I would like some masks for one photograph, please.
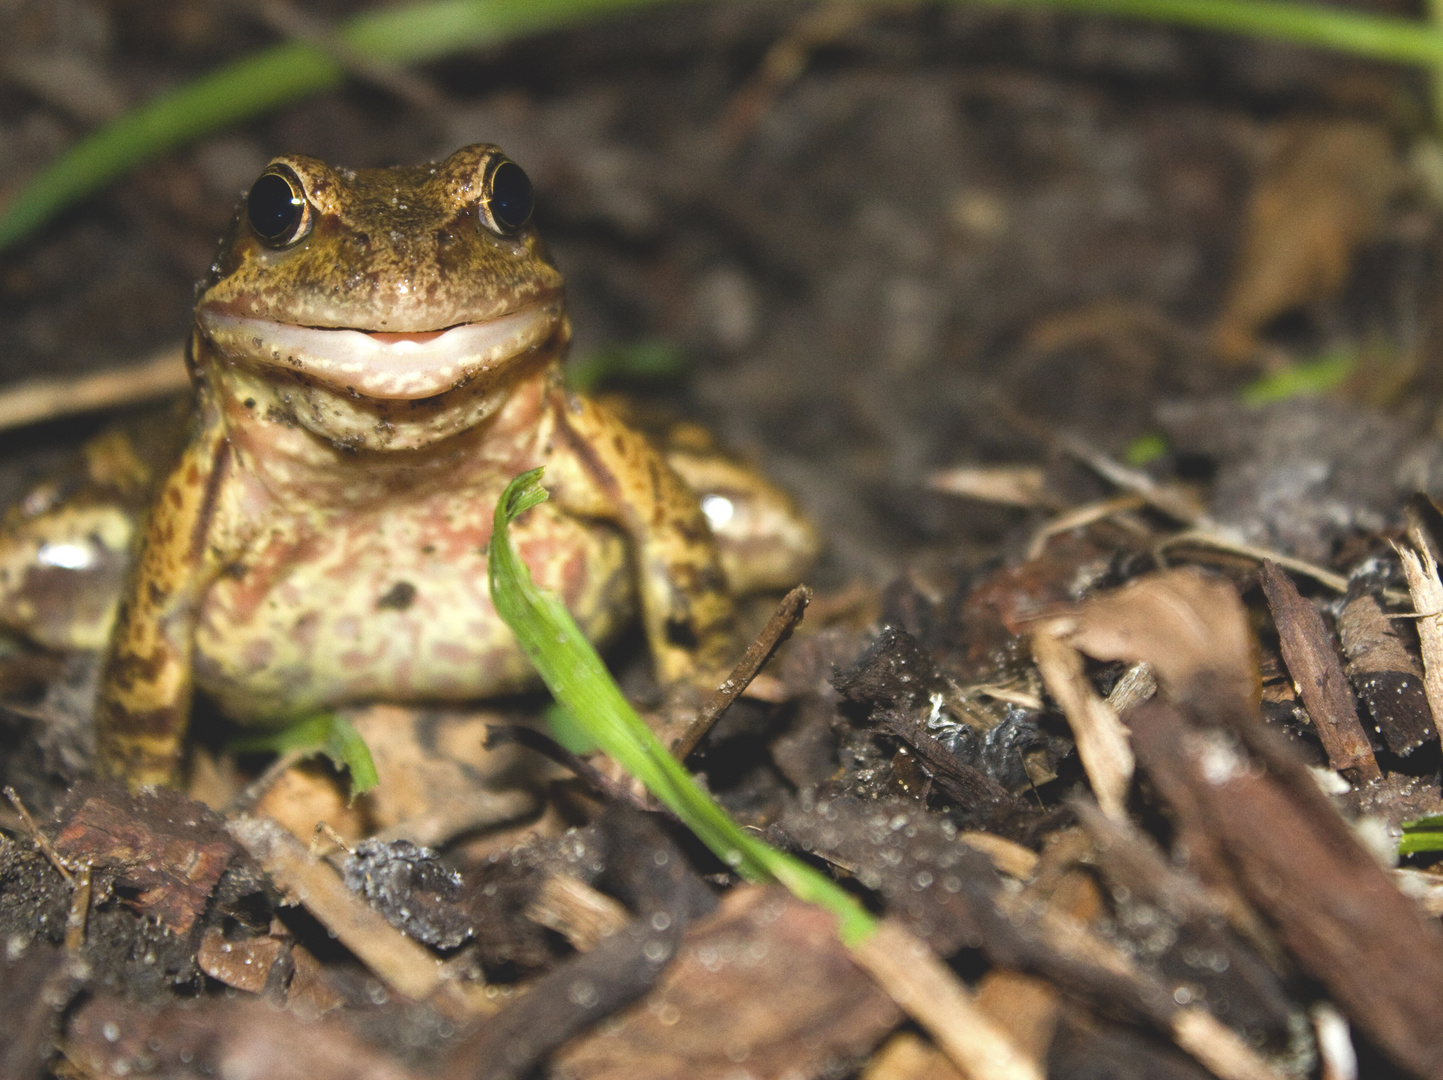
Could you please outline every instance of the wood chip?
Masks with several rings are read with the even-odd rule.
[[[1107,594],[1098,596],[1049,623],[1057,634],[1065,632],[1072,645],[1096,659],[1146,662],[1164,688],[1187,686],[1205,673],[1233,680],[1226,689],[1247,701],[1255,692],[1259,682],[1253,642],[1237,592],[1225,581],[1195,569],[1185,568],[1143,576]]]
[[[742,886],[726,893],[716,914],[689,928],[677,956],[652,991],[599,1028],[572,1041],[552,1060],[552,1075],[561,1080],[727,1080],[744,1074],[760,1077],[815,1077],[871,1050],[902,1017],[896,1006],[860,970],[837,938],[835,918],[821,909],[796,900],[777,887]]]
[[[1418,515],[1409,509],[1408,544],[1396,546],[1402,570],[1412,598],[1414,609],[1420,616],[1415,623],[1420,642],[1424,671],[1424,691],[1433,717],[1443,715],[1443,583],[1439,580],[1437,556],[1427,532]]]
[[[1075,737],[1079,756],[1100,806],[1110,817],[1125,817],[1127,796],[1133,773],[1134,763],[1125,728],[1111,708],[1095,691],[1085,677],[1081,654],[1059,638],[1046,623],[1031,636],[1032,651],[1045,685],[1061,706]]]
[[[1270,1068],[1242,1037],[1197,1005],[1180,1006],[1159,977],[1140,968],[1133,958],[1091,930],[1084,922],[1067,914],[1055,905],[1034,902],[1024,894],[998,893],[997,902],[1014,926],[1026,927],[1037,933],[1060,961],[1086,965],[1110,974],[1154,1023],[1168,1033],[1175,1043],[1223,1080],[1281,1080],[1281,1074]]]
[[[1040,977],[994,967],[978,981],[977,996],[979,1007],[1006,1031],[1023,1051],[1036,1061],[1047,1061],[1061,1006],[1061,994],[1053,984]]]
[[[1029,508],[1049,506],[1052,501],[1046,496],[1046,474],[1042,466],[1028,465],[1010,466],[959,466],[935,472],[927,478],[926,487],[931,490],[992,503]]]
[[[1299,594],[1297,588],[1276,563],[1269,560],[1262,563],[1260,578],[1280,639],[1280,649],[1317,733],[1328,754],[1331,767],[1339,771],[1354,771],[1357,778],[1367,784],[1381,779],[1381,772],[1357,712],[1352,693],[1331,635],[1316,608]]]
[[[1192,868],[1215,888],[1239,891],[1268,916],[1284,946],[1383,1053],[1422,1077],[1443,1077],[1443,930],[1404,896],[1318,789],[1307,770],[1262,723],[1257,700],[1257,678],[1246,613],[1233,587],[1178,570],[1145,578],[1079,608],[1074,639],[1098,658],[1146,661],[1155,668],[1165,692],[1130,710],[1125,717],[1138,760],[1173,817],[1179,845],[1188,851]]]
[[[912,1032],[901,1031],[891,1037],[877,1053],[861,1074],[858,1080],[967,1080],[937,1048]]]
[[[1427,702],[1421,666],[1400,639],[1398,621],[1386,616],[1376,596],[1364,593],[1347,601],[1338,619],[1337,628],[1345,659],[1345,669],[1359,698],[1365,703],[1379,732],[1392,753],[1404,756],[1436,737],[1433,716]]]
[[[156,791],[133,797],[117,786],[94,785],[78,792],[83,801],[54,841],[55,852],[72,865],[88,865],[93,871],[109,873],[116,882],[138,891],[132,905],[179,934],[188,931],[208,903],[212,891],[238,850],[220,826],[220,819],[203,806],[174,791]]]
[[[227,941],[221,931],[213,929],[205,933],[197,952],[197,964],[206,974],[228,986],[252,993],[259,993],[264,990],[273,968],[285,951],[285,943],[276,938],[268,936],[245,939],[233,942]]]
[[[632,918],[619,902],[576,878],[563,874],[552,874],[546,879],[525,911],[526,917],[563,935],[574,948],[581,952],[589,951],[606,938],[620,931]]]
[[[991,832],[963,831],[957,834],[957,839],[986,855],[998,871],[1018,880],[1025,881],[1031,878],[1038,865],[1039,857],[1035,852],[1015,842]]]
[[[876,934],[851,951],[854,958],[891,997],[918,1022],[970,1080],[1044,1080],[1045,1072],[1041,1064],[1022,1051],[1006,1032],[979,1008],[974,997],[961,983],[955,974],[922,942],[895,921],[883,920]]]
[[[1181,841],[1193,855],[1195,868],[1213,885],[1221,879],[1235,884],[1276,925],[1281,941],[1303,969],[1320,981],[1356,1024],[1395,1061],[1422,1076],[1443,1077],[1443,932],[1397,889],[1369,853],[1316,814],[1336,814],[1323,802],[1302,803],[1296,790],[1269,772],[1227,732],[1196,725],[1163,700],[1154,699],[1128,713],[1140,763],[1173,813]]]

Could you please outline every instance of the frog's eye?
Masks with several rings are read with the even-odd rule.
[[[532,185],[525,172],[511,160],[502,158],[490,171],[487,177],[479,208],[482,224],[502,236],[515,234],[529,221],[534,205]]]
[[[310,207],[298,178],[286,168],[274,167],[262,175],[252,187],[247,197],[247,216],[252,228],[264,244],[271,247],[282,247],[295,243],[309,231],[311,223]]]

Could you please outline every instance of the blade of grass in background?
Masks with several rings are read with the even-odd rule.
[[[319,47],[299,42],[279,45],[219,69],[146,103],[76,143],[11,199],[0,215],[0,250],[34,231],[53,215],[145,161],[222,128],[342,85],[347,75],[341,64]],[[574,24],[615,9],[637,7],[661,0],[438,0],[375,10],[338,25],[337,42],[357,55],[382,63],[411,64],[503,42],[559,26]]]
[[[1358,361],[1356,350],[1346,347],[1316,358],[1292,363],[1280,370],[1272,371],[1252,381],[1241,389],[1239,396],[1244,405],[1256,407],[1279,401],[1322,394],[1342,386],[1357,371]]]
[[[1047,8],[1090,14],[1122,17],[1245,35],[1346,52],[1369,58],[1431,67],[1443,62],[1443,34],[1425,22],[1309,3],[1277,2],[1273,0],[951,0],[955,3],[973,3],[1012,8]]]
[[[851,948],[874,934],[877,924],[854,897],[813,868],[773,848],[740,827],[699,786],[631,708],[595,651],[555,594],[536,588],[507,535],[510,521],[547,498],[538,469],[519,476],[509,484],[497,505],[489,554],[489,583],[496,610],[513,631],[555,698],[596,744],[674,813],[724,863],[751,880],[778,881],[800,899],[820,905],[837,916],[839,937]]]
[[[1435,128],[1443,129],[1443,62],[1435,62],[1432,66],[1431,84],[1433,117]],[[1443,0],[1427,0],[1427,15],[1433,29],[1439,34],[1443,34]]]
[[[11,199],[0,215],[0,250],[34,231],[61,210],[141,163],[211,132],[341,85],[346,77],[341,63],[316,46],[291,42],[245,58],[153,100],[77,142]],[[1152,20],[1203,29],[1251,35],[1443,70],[1443,28],[1436,19],[1441,0],[1433,0],[1434,23],[1279,0],[949,0],[1011,8],[1052,8],[1080,13]],[[434,0],[369,12],[338,25],[337,41],[357,55],[386,64],[417,63],[664,0]]]

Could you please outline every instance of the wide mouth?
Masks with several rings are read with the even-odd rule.
[[[404,333],[309,327],[203,309],[198,315],[202,332],[220,355],[255,360],[300,372],[350,392],[378,399],[410,400],[434,396],[544,343],[554,330],[561,313],[561,300],[550,300],[482,322],[462,324],[431,331]]]

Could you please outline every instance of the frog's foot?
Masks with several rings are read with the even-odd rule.
[[[814,527],[789,496],[750,467],[711,450],[700,451],[672,446],[664,452],[667,462],[696,494],[717,545],[719,558],[734,596],[785,589],[797,584],[815,560],[822,545]]]

